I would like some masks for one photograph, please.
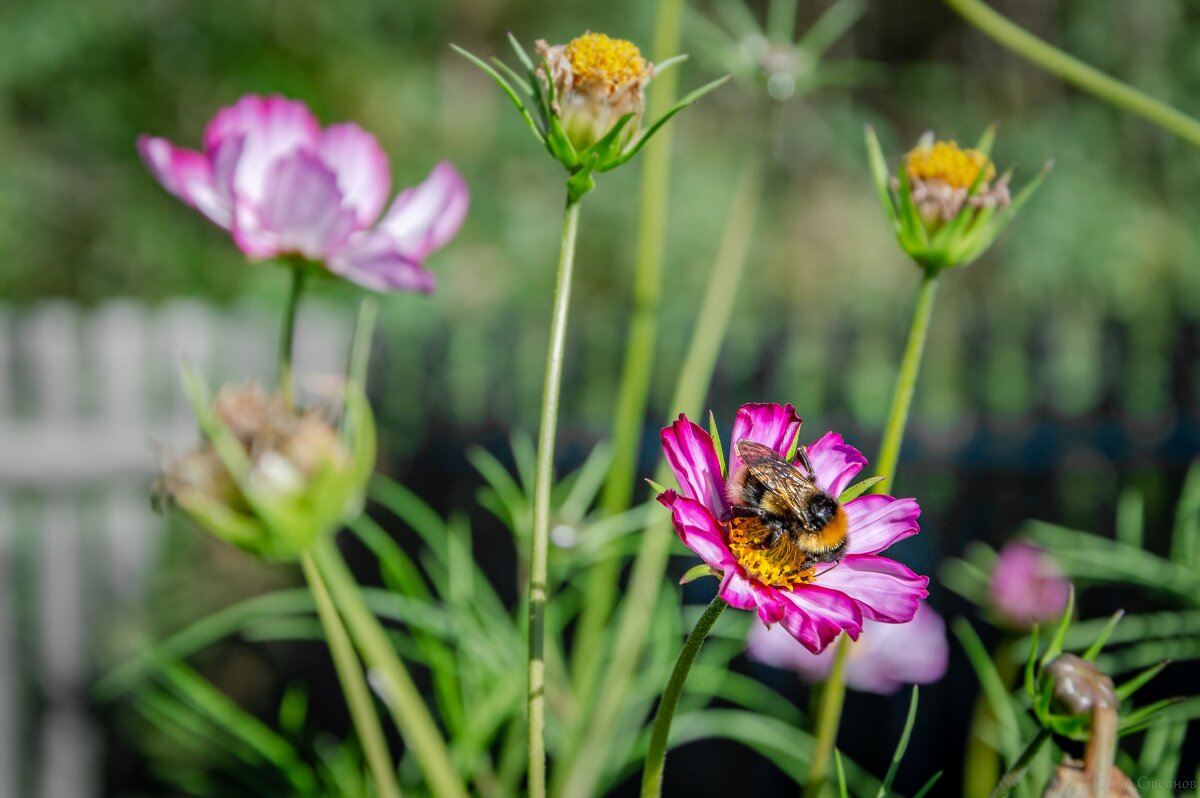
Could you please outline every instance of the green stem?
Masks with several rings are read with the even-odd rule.
[[[291,267],[292,278],[288,301],[286,307],[279,345],[279,383],[281,397],[288,408],[293,408],[294,402],[292,368],[294,333],[298,307],[304,286],[304,270],[302,265],[294,264]]]
[[[351,716],[360,740],[366,760],[380,798],[400,798],[401,794],[395,776],[395,771],[374,703],[352,644],[311,554],[305,553],[300,557],[303,571],[310,588]]]
[[[688,675],[694,661],[714,624],[728,604],[718,595],[710,603],[686,639],[661,699],[654,723],[643,771],[641,798],[656,798],[661,794],[666,754],[670,727]]]
[[[821,689],[815,729],[816,741],[804,794],[805,798],[817,798],[826,783],[829,761],[836,743],[845,693],[844,668],[850,645],[849,637],[843,634],[839,639],[834,663],[829,676]]]
[[[613,457],[599,501],[599,509],[604,516],[616,515],[630,506],[635,486],[639,451],[654,363],[663,267],[673,125],[667,125],[647,144],[641,158],[643,162],[633,280],[633,303],[623,368],[613,422]],[[572,661],[576,672],[588,671],[594,679],[599,640],[609,620],[621,563],[616,557],[599,561],[588,578],[585,601],[577,629]],[[657,62],[675,55],[679,50],[683,0],[659,0],[655,26],[654,57]],[[646,117],[653,120],[667,111],[676,101],[679,69],[670,69],[655,80],[647,102]],[[581,696],[590,694],[592,677],[579,681]]]
[[[652,613],[646,609],[655,606],[673,537],[668,519],[650,525],[643,534],[620,611],[607,668],[603,672],[604,700],[596,703],[589,722],[574,740],[562,790],[553,791],[565,798],[579,798],[592,795],[606,761],[607,744],[623,709],[626,695],[640,659]],[[706,292],[702,313],[698,317],[672,400],[671,414],[682,413],[694,418],[699,415],[732,312],[733,299],[746,262],[761,193],[761,183],[769,156],[764,146],[754,150],[743,171],[730,207],[729,217]],[[609,609],[616,599],[618,562],[607,571],[596,565],[589,583],[585,615],[595,603],[605,608],[592,616],[600,621],[597,629],[581,621],[580,638],[576,645],[576,669],[581,700],[589,707],[603,660],[599,655],[599,636],[607,632]],[[671,477],[666,465],[661,462],[653,479],[663,484]],[[764,126],[764,141],[773,128],[769,121]]]
[[[911,404],[918,377],[938,283],[938,271],[933,268],[926,268],[920,288],[910,331],[893,394],[876,468],[876,474],[885,478],[875,487],[875,492],[893,491],[894,477],[908,419]]]
[[[731,317],[736,293],[743,274],[754,231],[755,221],[760,203],[762,182],[769,155],[765,146],[753,149],[740,174],[729,207],[727,219],[700,311],[697,315],[689,347],[682,363],[671,404],[672,412],[682,412],[694,417],[700,412]],[[590,696],[603,659],[595,654],[617,596],[621,558],[613,557],[601,561],[593,567],[587,594],[589,598],[582,611],[575,660],[580,695]],[[661,482],[665,474],[661,473],[655,479]]]
[[[568,201],[565,211],[544,384],[534,489],[534,506],[528,591],[528,733],[529,747],[528,789],[531,798],[544,798],[546,791],[545,721],[545,613],[548,596],[547,582],[551,492],[553,485],[554,451],[563,361],[579,215],[579,202]]]
[[[1010,792],[1019,782],[1043,745],[1050,738],[1050,731],[1042,728],[1037,735],[1031,741],[1010,768],[1000,780],[990,794],[988,798],[1002,798]]]
[[[427,780],[431,793],[442,798],[466,798],[467,792],[453,764],[441,734],[404,665],[393,649],[383,626],[365,604],[360,589],[331,539],[321,539],[313,546],[312,555],[319,572],[326,583],[337,607],[344,616],[362,659],[368,668],[380,673],[385,681],[384,697],[397,728],[414,755]]]
[[[965,798],[982,798],[988,794],[999,777],[1001,764],[998,752],[990,740],[992,736],[987,729],[996,724],[996,719],[985,692],[977,698],[969,728],[964,763],[964,779],[962,793]],[[1019,673],[1009,643],[1000,643],[994,652],[992,662],[1001,683],[1007,690]]]
[[[1059,50],[1012,23],[979,0],[945,0],[947,4],[971,24],[989,37],[1045,70],[1117,107],[1130,111],[1195,145],[1200,147],[1200,121],[1152,97],[1099,71],[1087,64]]]

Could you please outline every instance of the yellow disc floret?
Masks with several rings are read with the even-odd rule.
[[[729,523],[729,549],[748,575],[766,585],[789,590],[797,583],[811,581],[815,573],[814,569],[804,567],[805,554],[787,540],[779,540],[772,546],[767,545],[770,531],[757,517],[734,517]]]
[[[906,155],[906,169],[910,179],[919,179],[925,181],[939,181],[954,188],[967,189],[973,184],[980,171],[984,170],[983,182],[991,181],[995,175],[995,168],[986,155],[977,150],[960,148],[954,141],[938,141],[933,144],[919,146]]]
[[[628,83],[641,77],[647,71],[647,64],[636,45],[626,40],[609,38],[606,34],[588,32],[570,41],[565,48],[565,55],[569,59],[576,81],[594,81],[605,86],[610,94],[616,92]]]

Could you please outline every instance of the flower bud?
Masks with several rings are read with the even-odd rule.
[[[638,47],[629,41],[610,38],[604,34],[588,32],[564,45],[550,45],[544,40],[536,41],[536,52],[545,61],[536,74],[544,82],[552,83],[553,99],[550,109],[559,119],[567,137],[577,152],[581,152],[603,138],[622,117],[633,115],[618,136],[618,147],[623,148],[636,134],[640,128],[644,106],[645,88],[654,74],[654,66],[643,58]]]
[[[223,539],[267,558],[292,558],[321,536],[330,532],[361,508],[363,490],[374,459],[373,431],[364,399],[347,396],[347,413],[354,409],[354,426],[367,435],[356,436],[356,451],[351,452],[328,417],[315,410],[293,412],[281,398],[252,385],[223,387],[210,405],[193,400],[206,439],[192,451],[165,463],[158,487],[160,495],[174,502],[205,528]]]
[[[1111,678],[1099,671],[1093,663],[1073,654],[1065,653],[1058,656],[1046,666],[1045,673],[1053,682],[1053,698],[1068,714],[1079,715],[1089,713],[1098,708],[1113,709],[1118,707],[1120,702]]]

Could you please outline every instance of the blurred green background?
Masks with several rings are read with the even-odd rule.
[[[1118,488],[1134,482],[1147,491],[1152,544],[1200,439],[1200,281],[1194,231],[1200,199],[1200,157],[1187,144],[1067,88],[979,36],[937,2],[869,0],[864,18],[832,51],[879,65],[863,86],[827,89],[782,106],[751,259],[708,402],[721,419],[745,401],[792,401],[814,434],[836,427],[868,453],[877,443],[919,276],[892,239],[867,173],[862,126],[873,123],[893,164],[925,130],[970,143],[993,121],[1000,126],[994,157],[1021,184],[1051,159],[1055,169],[1040,192],[984,260],[944,279],[898,489],[923,500],[925,537],[907,559],[926,574],[971,539],[1000,540],[1028,516],[1109,532]],[[506,54],[505,33],[562,42],[587,28],[648,43],[653,3],[503,0],[424,2],[8,0],[0,8],[0,301],[13,325],[47,299],[66,300],[88,312],[117,297],[157,305],[182,296],[274,314],[284,298],[286,274],[269,264],[247,263],[224,234],[165,193],[138,162],[133,140],[144,131],[195,147],[211,114],[244,93],[281,93],[308,102],[324,123],[353,119],[376,135],[390,156],[396,188],[417,182],[439,158],[452,159],[472,186],[472,209],[460,236],[428,264],[440,280],[437,294],[384,296],[372,387],[385,465],[442,509],[469,506],[477,483],[461,453],[476,442],[500,451],[510,431],[533,429],[538,409],[564,176],[536,145],[490,80],[448,49],[451,41],[480,54]],[[677,119],[659,352],[646,431],[659,428],[711,265],[735,177],[754,139],[755,101],[742,85],[728,84]],[[609,430],[625,337],[638,209],[638,167],[603,176],[584,210],[560,433],[564,462],[574,462]],[[1187,111],[1200,111],[1200,8],[1180,0],[996,0],[994,8],[1047,40]],[[351,314],[358,292],[330,282],[311,301]],[[157,606],[167,629],[222,602],[214,595],[189,607]],[[700,56],[683,65],[682,86],[697,86],[715,75]],[[800,0],[798,28],[806,28],[830,3]],[[643,472],[654,467],[654,434],[643,441]],[[714,3],[694,0],[688,14],[714,17]],[[112,782],[121,785],[129,763],[108,762]],[[952,718],[934,729],[948,734],[966,720]]]

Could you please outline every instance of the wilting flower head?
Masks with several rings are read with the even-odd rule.
[[[1059,618],[1067,605],[1071,584],[1051,557],[1039,547],[1021,541],[1014,541],[1005,545],[1000,552],[991,576],[988,593],[990,606],[999,618],[1005,623],[1019,629],[1027,629],[1036,624],[1042,624]]]
[[[949,649],[944,621],[927,603],[920,603],[911,622],[902,624],[878,623],[864,619],[860,638],[850,645],[844,672],[846,683],[851,689],[880,694],[893,694],[906,684],[927,684],[938,681],[944,674],[948,663]],[[800,645],[782,627],[753,625],[747,643],[748,654],[753,659],[775,667],[796,671],[804,679],[811,682],[822,682],[832,669],[836,656],[835,648],[828,648],[816,655]]]
[[[990,128],[975,148],[963,148],[953,141],[935,140],[928,134],[905,157],[903,167],[896,177],[891,177],[874,131],[867,128],[867,143],[874,182],[902,248],[923,268],[936,270],[969,264],[983,254],[1040,184],[1049,168],[1049,164],[1014,197],[1009,190],[1011,171],[999,176],[989,154],[994,134]]]
[[[205,438],[199,446],[180,457],[166,461],[158,486],[160,496],[177,504],[203,526],[224,540],[271,559],[292,558],[360,511],[366,482],[375,461],[374,433],[368,405],[359,391],[347,391],[344,423],[354,443],[350,447],[329,419],[319,411],[294,412],[280,397],[252,385],[222,387],[211,404],[204,402],[196,379],[189,375],[189,389]]]
[[[918,532],[919,508],[915,500],[878,495],[862,495],[840,505],[846,526],[846,543],[841,560],[800,570],[783,561],[779,546],[767,547],[762,540],[747,540],[732,531],[733,506],[727,494],[727,474],[739,475],[744,465],[736,449],[739,441],[752,441],[774,450],[781,457],[787,457],[797,440],[801,421],[791,405],[747,404],[738,411],[726,471],[711,435],[683,416],[660,433],[664,451],[681,491],[666,490],[657,498],[670,509],[678,535],[722,580],[719,595],[734,607],[755,610],[766,625],[778,624],[810,651],[820,652],[843,630],[857,640],[865,618],[891,624],[911,621],[929,580],[897,562],[878,556],[878,552]],[[806,449],[819,487],[831,497],[839,497],[866,462],[865,457],[831,431]]]
[[[449,241],[461,226],[470,198],[462,176],[447,162],[438,163],[424,182],[401,192],[380,219],[390,193],[391,179],[389,161],[374,136],[352,123],[335,124],[322,129],[305,104],[280,97],[247,96],[218,112],[205,130],[203,152],[179,148],[166,139],[141,136],[137,144],[143,159],[164,187],[232,234],[237,246],[252,259],[291,257],[320,263],[331,272],[373,290],[433,290],[434,278],[421,266],[426,256]]]
[[[594,188],[593,172],[608,172],[632,158],[669,118],[724,81],[724,77],[688,94],[645,130],[641,129],[645,89],[651,78],[682,58],[678,56],[656,67],[643,57],[636,44],[589,31],[564,45],[553,45],[538,39],[535,50],[541,61],[537,65],[513,35],[508,38],[526,73],[522,76],[497,60],[498,69],[455,45],[454,49],[486,72],[505,91],[536,138],[569,171],[568,192],[572,203]]]
[[[640,129],[644,104],[644,90],[653,75],[654,67],[643,58],[637,46],[628,40],[613,39],[604,34],[588,32],[564,45],[550,45],[543,39],[535,43],[536,51],[544,64],[536,71],[546,89],[552,92],[551,110],[557,115],[568,138],[577,151],[583,151],[602,138],[624,117],[630,116],[617,136],[618,147],[627,144]]]

